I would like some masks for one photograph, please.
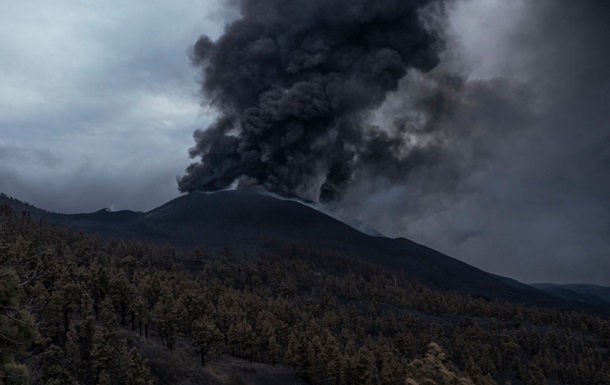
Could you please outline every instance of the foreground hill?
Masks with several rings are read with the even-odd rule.
[[[141,241],[102,241],[99,237],[34,219],[32,214],[14,213],[7,204],[0,204],[0,352],[0,383],[57,384],[169,384],[252,385],[293,383],[315,385],[366,384],[481,384],[607,384],[610,380],[609,354],[610,320],[587,314],[504,303],[431,287],[407,276],[407,270],[372,265],[370,261],[311,248],[291,247],[281,255],[263,251],[252,257],[230,252],[218,258],[197,250],[179,249]],[[93,215],[123,223],[133,221],[132,214],[124,213],[120,217],[101,211]],[[184,267],[197,262],[197,275]]]
[[[282,198],[254,189],[208,193],[193,193],[182,196],[148,212],[118,211],[101,210],[93,213],[68,215],[45,212],[26,205],[18,207],[50,222],[110,238],[146,240],[188,249],[196,248],[218,253],[228,247],[236,252],[254,255],[259,251],[280,252],[287,247],[315,248],[340,254],[348,258],[354,258],[387,268],[400,270],[410,279],[414,279],[433,288],[456,291],[464,294],[530,305],[580,310],[601,314],[609,314],[609,310],[600,304],[582,304],[575,298],[559,298],[526,285],[516,285],[422,245],[404,238],[393,239],[367,235],[301,202]]]

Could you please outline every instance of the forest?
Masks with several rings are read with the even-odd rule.
[[[206,368],[220,357],[234,357],[248,361],[290,368],[306,383],[320,385],[375,384],[464,384],[610,384],[610,321],[593,315],[506,303],[428,288],[424,283],[407,279],[404,271],[389,270],[313,246],[287,245],[278,253],[239,254],[228,247],[218,254],[199,249],[188,250],[138,241],[106,240],[32,218],[27,212],[17,213],[7,204],[0,206],[0,384],[240,384],[239,375],[222,381],[212,376]]]

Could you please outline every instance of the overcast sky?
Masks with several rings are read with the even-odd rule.
[[[202,32],[217,36],[229,14],[215,0],[170,2],[166,1],[42,1],[4,2],[0,14],[0,159],[0,191],[49,210],[68,213],[92,211],[105,207],[120,209],[148,210],[178,195],[175,177],[182,174],[188,162],[187,150],[192,144],[192,133],[198,127],[205,126],[210,114],[198,106],[196,74],[188,60],[187,51]]]
[[[442,26],[447,46],[436,74],[455,73],[469,82],[447,119],[455,126],[480,129],[455,138],[461,150],[451,154],[453,161],[464,162],[485,153],[453,189],[433,185],[447,176],[444,168],[435,166],[424,176],[412,175],[405,182],[386,186],[383,181],[361,186],[355,190],[349,215],[369,223],[389,235],[410,237],[486,270],[530,282],[539,281],[610,283],[610,177],[607,171],[610,159],[608,55],[607,50],[607,6],[597,12],[563,1],[571,7],[550,6],[554,1],[541,1],[465,0],[451,3]],[[202,33],[217,38],[226,22],[236,17],[235,9],[222,0],[148,1],[31,1],[23,2],[3,1],[0,27],[0,191],[48,210],[68,213],[96,211],[101,208],[148,210],[178,196],[176,179],[190,162],[187,149],[193,145],[192,132],[212,122],[213,112],[201,106],[196,70],[190,66],[187,51]],[[403,97],[390,98],[381,111],[388,116],[404,111]],[[481,89],[501,102],[481,103]],[[422,81],[410,75],[403,83],[407,90]]]

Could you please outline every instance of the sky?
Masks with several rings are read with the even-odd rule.
[[[465,0],[446,3],[445,9],[429,11],[427,22],[441,34],[444,42],[440,63],[431,73],[409,72],[398,88],[372,116],[380,126],[415,120],[434,123],[437,159],[413,170],[402,178],[371,175],[352,184],[341,203],[332,209],[338,217],[359,219],[391,237],[406,236],[488,271],[530,282],[586,282],[610,285],[610,104],[610,55],[606,47],[610,23],[607,2]],[[191,161],[187,150],[194,145],[193,131],[207,128],[217,113],[202,101],[200,89],[201,70],[191,65],[187,53],[202,33],[214,39],[221,35],[225,23],[239,16],[233,1],[103,1],[37,1],[3,3],[0,27],[0,191],[40,207],[62,213],[91,212],[101,208],[149,210],[179,195],[176,181]]]
[[[176,180],[188,163],[187,149],[192,145],[192,132],[205,124],[210,112],[201,107],[197,95],[197,75],[187,58],[187,51],[202,31],[217,36],[230,14],[215,1],[105,1],[60,1],[3,2],[0,18],[0,129],[0,191],[49,210],[68,213],[93,211],[105,207],[120,209],[148,210],[178,195]]]

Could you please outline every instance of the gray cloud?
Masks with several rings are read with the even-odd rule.
[[[444,33],[447,45],[440,65],[430,76],[409,77],[376,116],[383,125],[405,127],[410,136],[420,143],[414,147],[436,155],[401,177],[402,170],[364,173],[338,207],[340,216],[355,215],[393,236],[408,236],[487,270],[529,281],[578,281],[610,284],[610,141],[610,112],[607,108],[610,98],[610,55],[604,38],[610,35],[610,6],[603,2],[544,1],[532,3],[493,4],[479,1],[449,3]],[[503,31],[489,31],[495,40],[485,41],[486,28],[497,25]],[[488,9],[494,7],[503,11],[495,14]],[[475,26],[466,24],[467,20],[475,20]]]
[[[16,162],[14,163],[31,161],[47,166],[45,167],[55,168],[60,166],[62,162],[61,158],[55,154],[38,148],[31,148],[20,145],[16,146],[11,146],[0,142],[0,160],[2,160],[4,165],[10,162]]]
[[[189,63],[186,51],[203,28],[213,35],[220,34],[224,22],[231,14],[220,1],[189,1],[176,4],[160,1],[81,3],[60,0],[52,3],[36,0],[28,3],[5,3],[0,18],[0,51],[2,76],[0,80],[0,150],[0,191],[48,209],[67,212],[90,211],[115,204],[122,208],[149,209],[177,195],[175,180],[187,160],[190,133],[200,124],[211,118],[201,113],[195,96],[197,75]],[[91,175],[99,174],[96,182]]]
[[[18,193],[11,195],[28,202],[36,202],[39,207],[43,207],[53,211],[65,213],[89,212],[103,208],[118,209],[147,210],[167,201],[167,196],[175,196],[175,185],[166,183],[168,179],[175,180],[175,169],[157,169],[153,175],[147,174],[147,169],[134,169],[142,173],[134,177],[111,168],[101,168],[90,165],[81,165],[78,169],[63,173],[54,174],[50,177],[42,172],[38,173],[31,171],[30,175],[35,174],[37,178],[24,178],[21,172],[0,167],[0,191],[5,191],[9,189]]]

